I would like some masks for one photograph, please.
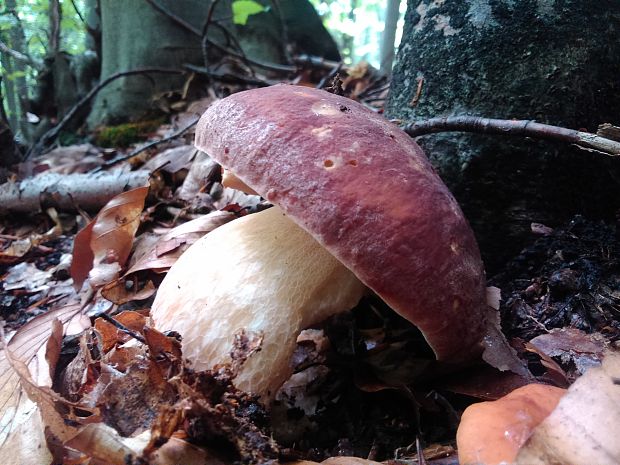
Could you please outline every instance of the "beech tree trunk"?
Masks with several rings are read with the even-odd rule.
[[[445,2],[437,0],[409,0],[404,33],[397,57],[386,113],[391,118],[410,120],[452,115],[474,115],[505,119],[528,119],[569,128],[595,131],[600,123],[620,123],[620,84],[617,77],[620,54],[620,2],[592,0],[476,0],[468,2]],[[620,169],[618,160],[582,151],[560,143],[538,142],[522,139],[447,132],[418,139],[444,179],[455,193],[478,236],[487,265],[490,269],[504,258],[515,254],[529,236],[531,222],[541,222],[553,226],[579,213],[601,218],[611,218],[620,207]]]
[[[205,66],[201,40],[201,33],[211,4],[202,0],[100,0],[102,40],[102,61],[101,80],[117,72],[143,68],[173,68],[182,69],[184,64]],[[209,39],[239,54],[234,41],[238,42],[247,57],[263,62],[284,63],[286,55],[284,40],[288,40],[296,52],[317,54],[325,49],[327,58],[339,59],[338,51],[333,41],[322,25],[315,10],[307,0],[288,0],[279,2],[276,9],[270,0],[257,0],[266,7],[265,11],[249,16],[245,25],[233,23],[231,0],[221,0],[216,7],[211,19],[218,24],[210,24],[208,28]],[[185,76],[156,74],[151,77],[145,75],[122,78],[109,85],[98,94],[88,120],[91,127],[103,124],[114,124],[140,118],[153,109],[153,97],[164,92],[183,89]],[[228,53],[209,43],[207,47],[210,64],[217,64]],[[222,25],[235,37],[230,41],[223,32]],[[185,25],[163,13],[162,9],[180,19]],[[257,72],[266,73],[265,69],[257,67]]]

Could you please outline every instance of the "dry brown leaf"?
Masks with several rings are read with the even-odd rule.
[[[230,209],[230,207],[235,205],[238,206],[237,210],[248,209],[255,209],[262,200],[260,196],[256,195],[249,195],[239,190],[223,187],[221,196],[213,203],[214,207],[220,210],[225,209]]]
[[[162,333],[148,326],[144,326],[143,330],[145,339],[153,357],[157,357],[161,354],[171,355],[179,360],[182,355],[180,342],[175,338],[166,336]]]
[[[150,456],[151,463],[154,465],[176,465],[180,464],[187,465],[225,465],[226,462],[208,454],[206,450],[193,445],[181,439],[172,437],[169,441]]]
[[[620,424],[620,353],[606,353],[601,367],[591,368],[571,386],[554,411],[536,428],[528,441],[521,449],[517,458],[517,465],[617,465],[620,461],[620,441],[618,441],[618,428]]]
[[[152,281],[148,280],[140,290],[134,290],[133,285],[129,290],[127,288],[125,279],[121,278],[105,285],[101,290],[101,295],[106,299],[118,305],[121,305],[128,302],[147,299],[156,293],[156,289]]]
[[[52,456],[47,447],[44,432],[44,426],[42,422],[40,412],[36,404],[26,399],[21,405],[21,410],[16,417],[14,423],[16,426],[8,439],[0,448],[0,453],[3,465],[39,465],[52,463]]]
[[[219,171],[219,165],[210,157],[205,153],[199,150],[194,159],[188,174],[182,185],[178,190],[176,194],[177,197],[184,200],[190,200],[204,189],[207,184],[213,177],[215,173]]]
[[[93,266],[94,255],[90,245],[92,235],[92,231],[94,224],[94,219],[75,235],[70,272],[72,278],[76,289],[80,289],[87,278],[89,272]]]
[[[466,376],[458,372],[443,379],[438,387],[449,391],[455,393],[472,397],[486,401],[496,400],[506,395],[516,389],[529,383],[529,378],[524,377],[511,372],[502,372],[492,367],[484,365],[485,366],[473,367],[468,368]]]
[[[15,445],[17,440],[13,436],[20,434],[22,424],[27,421],[37,421],[30,420],[31,416],[22,416],[18,413],[27,410],[32,403],[26,394],[31,395],[35,401],[42,397],[47,397],[46,391],[39,391],[36,380],[49,379],[49,367],[44,359],[45,346],[54,330],[53,321],[57,319],[65,325],[67,334],[74,333],[84,327],[85,322],[81,319],[81,306],[77,304],[64,306],[50,311],[35,318],[24,325],[11,338],[7,348],[0,351],[0,457],[9,456],[11,444]],[[69,325],[73,321],[82,322],[74,326]],[[46,398],[44,402],[48,402],[50,398]]]
[[[134,438],[122,438],[116,430],[102,423],[87,425],[83,428],[72,438],[65,443],[66,446],[81,452],[91,458],[95,460],[95,463],[103,463],[111,465],[123,465],[134,460],[139,454],[149,440],[145,435]]]
[[[85,426],[76,437],[69,441],[67,445],[95,459],[95,464],[103,463],[107,465],[124,465],[128,463],[127,458],[135,458],[140,457],[144,448],[148,444],[151,432],[147,431],[134,438],[123,438],[112,428],[103,424],[93,424]],[[149,456],[148,464],[157,465],[224,465],[224,462],[209,455],[205,450],[192,445],[181,439],[173,438]]]
[[[183,169],[189,169],[193,158],[197,150],[193,145],[182,145],[182,146],[171,148],[159,153],[144,164],[141,168],[151,171],[155,171],[159,169],[173,174]]]
[[[45,360],[48,366],[49,377],[50,381],[53,379],[57,364],[60,357],[64,328],[62,322],[55,318],[52,322],[51,334],[46,344],[45,356]]]
[[[583,374],[591,367],[599,366],[603,357],[606,345],[605,338],[598,334],[587,334],[579,329],[568,327],[553,329],[548,333],[534,338],[529,342],[540,351],[545,353],[549,357],[559,357],[563,363],[569,363],[572,361],[580,374]]]
[[[94,326],[101,338],[100,341],[105,354],[116,345],[120,345],[130,340],[131,336],[122,331],[107,321],[101,318],[96,318]],[[146,320],[146,316],[134,311],[125,311],[114,316],[114,319],[127,328],[137,333],[142,333]]]
[[[60,174],[77,173],[85,173],[103,164],[104,160],[99,154],[101,150],[91,144],[74,145],[55,148],[36,160],[39,164],[49,166],[49,171]]]
[[[52,281],[53,270],[41,271],[33,263],[24,262],[12,267],[8,273],[3,278],[3,287],[4,291],[17,290],[23,290],[29,293],[35,293],[48,290],[50,289],[50,281]]]
[[[570,383],[567,375],[560,365],[556,362],[546,353],[530,342],[523,344],[526,351],[537,354],[541,358],[540,363],[546,368],[547,372],[545,376],[547,379],[551,380],[553,384],[564,388],[568,387]]]
[[[140,215],[144,207],[144,202],[148,193],[148,187],[140,187],[122,193],[111,199],[92,221],[75,236],[73,259],[71,274],[77,288],[81,287],[89,272],[93,272],[98,267],[115,264],[121,267],[125,264],[132,248],[134,236],[140,223]]]
[[[371,460],[355,457],[338,456],[336,457],[331,457],[320,463],[323,465],[384,465],[379,462]]]
[[[174,228],[165,234],[158,240],[152,243],[151,249],[147,252],[134,263],[124,275],[127,276],[138,271],[150,269],[155,270],[166,270],[171,267],[188,247],[206,234],[220,226],[232,220],[236,217],[233,213],[221,211],[215,211],[196,219],[188,222]]]

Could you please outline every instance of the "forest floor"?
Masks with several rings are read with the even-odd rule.
[[[122,357],[143,353],[134,347],[121,357],[120,348],[135,336],[146,337],[144,317],[164,272],[193,240],[231,218],[196,227],[191,237],[174,232],[177,225],[224,209],[233,218],[261,208],[261,199],[222,187],[219,170],[211,161],[199,158],[191,145],[192,131],[114,166],[122,171],[146,169],[153,173],[150,193],[136,223],[137,234],[121,247],[132,251],[127,267],[137,270],[105,287],[108,300],[99,292],[88,309],[88,322],[80,322],[83,328],[93,325],[99,332],[76,337],[72,331],[58,341],[52,384],[74,403],[87,395],[106,423],[127,437],[151,427],[161,432],[165,422],[180,428],[169,412],[164,416],[153,404],[157,398],[169,407],[178,393],[152,374],[153,366],[178,374],[193,390],[194,416],[185,427],[186,439],[215,448],[221,456],[256,464],[273,458],[320,461],[333,456],[357,456],[379,461],[397,459],[411,464],[422,449],[428,464],[454,464],[455,431],[464,408],[475,401],[492,399],[524,383],[519,377],[507,375],[481,365],[456,373],[426,377],[422,368],[431,363],[432,355],[418,330],[388,309],[377,297],[367,297],[354,309],[304,333],[294,357],[295,370],[306,374],[302,386],[287,384],[271,412],[271,423],[257,400],[235,390],[224,373],[197,374],[186,370],[181,360],[160,359],[138,367],[123,359],[132,378],[111,389],[100,388],[104,365],[118,364]],[[487,281],[501,291],[502,331],[539,381],[566,388],[589,367],[600,363],[605,347],[617,347],[620,336],[620,237],[616,226],[576,216],[569,223],[552,228],[533,223],[530,244]],[[0,236],[0,313],[6,335],[23,336],[27,347],[18,353],[28,365],[51,337],[54,317],[66,324],[77,321],[84,295],[73,290],[70,260],[82,258],[73,246],[76,234],[90,219],[87,214],[52,209],[33,215],[8,213],[2,218]],[[131,149],[103,150],[93,145],[57,149],[21,167],[30,174],[51,169],[58,173],[86,172]],[[9,389],[20,390],[3,374],[4,410],[20,400]],[[150,137],[161,137],[177,129],[186,115],[177,115],[176,124],[159,126]],[[173,343],[145,341],[150,351],[172,344],[166,351],[177,351]],[[117,331],[100,317],[108,312],[122,323]],[[133,389],[141,399],[130,403],[120,399]],[[84,163],[79,167],[65,160],[78,153]],[[215,410],[209,402],[224,402],[229,410]],[[187,113],[199,113],[198,106],[188,105]],[[167,244],[166,250],[156,250],[155,244]]]

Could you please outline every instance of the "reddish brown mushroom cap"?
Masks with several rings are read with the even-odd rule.
[[[479,354],[485,327],[485,283],[483,266],[473,234],[454,198],[436,174],[419,146],[399,128],[354,101],[319,90],[285,85],[279,85],[235,94],[212,105],[200,120],[196,133],[196,146],[206,152],[257,192],[280,207],[295,222],[301,226],[396,311],[420,328],[439,359],[454,361],[463,360]]]

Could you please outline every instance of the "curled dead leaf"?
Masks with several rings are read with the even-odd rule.
[[[236,217],[233,213],[222,211],[215,211],[208,214],[180,225],[174,228],[166,233],[151,244],[149,249],[136,259],[125,274],[127,276],[138,271],[150,269],[158,271],[166,270],[171,267],[188,247],[206,234],[212,231],[218,227],[232,220]]]
[[[92,221],[76,235],[74,242],[73,260],[71,269],[71,273],[76,287],[79,289],[90,273],[99,266],[110,265],[116,263],[121,267],[125,264],[132,248],[134,236],[140,223],[140,217],[148,191],[148,187],[140,187],[122,193],[111,199]]]

